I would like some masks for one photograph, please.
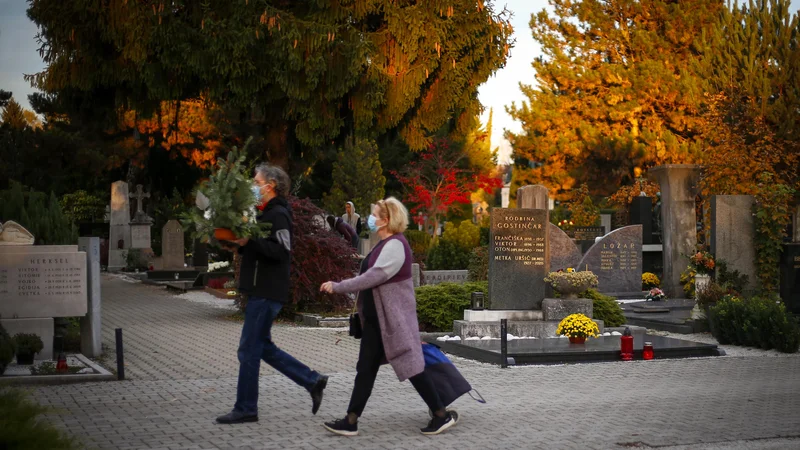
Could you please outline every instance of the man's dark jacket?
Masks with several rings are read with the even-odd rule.
[[[265,298],[285,303],[289,300],[290,269],[291,263],[291,246],[293,235],[292,214],[288,203],[283,197],[276,197],[269,201],[257,217],[258,222],[272,224],[267,238],[251,238],[246,245],[239,249],[242,259],[240,271],[239,290],[250,296]]]

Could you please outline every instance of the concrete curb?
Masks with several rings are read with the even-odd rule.
[[[0,378],[0,383],[10,385],[54,385],[104,381],[112,381],[116,380],[116,376],[98,364],[95,363],[88,358],[81,354],[72,355],[89,367],[93,369],[96,373],[90,374],[49,375],[8,376]]]

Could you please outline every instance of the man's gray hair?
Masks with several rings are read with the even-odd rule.
[[[290,184],[290,179],[287,173],[280,167],[266,163],[262,163],[257,166],[255,170],[268,182],[274,183],[277,195],[281,196],[285,196],[289,194],[291,185]]]

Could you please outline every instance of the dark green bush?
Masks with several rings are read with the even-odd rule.
[[[438,243],[429,250],[426,266],[428,270],[464,270],[468,268],[471,254],[471,249],[467,249],[460,246],[456,243],[452,241],[444,239],[439,239]]]
[[[426,261],[426,256],[430,248],[432,237],[431,235],[424,231],[416,230],[406,230],[404,234],[411,248],[414,258],[414,262],[423,263]]]
[[[146,253],[146,249],[128,249],[126,253],[126,269],[130,271],[137,269],[144,270],[148,270],[148,258]]]
[[[735,291],[729,288],[724,287],[716,282],[711,281],[704,287],[696,291],[697,297],[697,302],[700,307],[706,309],[716,304],[726,296],[739,294],[741,291]]]
[[[800,322],[787,312],[784,305],[773,298],[755,297],[747,300],[736,296],[729,295],[720,300],[716,305],[710,308],[709,315],[710,328],[715,338],[723,345],[729,344],[756,347],[767,349],[773,348],[786,353],[796,353],[800,347]]]
[[[719,259],[715,261],[716,263],[716,269],[715,282],[720,286],[729,291],[732,291],[738,294],[744,293],[748,283],[749,276],[741,273],[737,270],[728,270],[727,263],[723,260]]]
[[[0,388],[0,430],[0,448],[7,450],[47,449],[58,450],[68,450],[81,448],[77,442],[39,417],[49,410],[28,400],[25,392],[17,389],[7,388]]]
[[[626,322],[622,309],[614,297],[608,296],[601,293],[595,289],[589,289],[579,297],[593,299],[593,319],[599,320],[603,320],[605,327],[618,327],[622,325]]]
[[[12,360],[16,353],[16,348],[13,339],[8,334],[6,330],[0,324],[0,375],[3,374],[7,366]]]
[[[484,298],[488,299],[488,282],[469,282],[464,284],[444,283],[437,285],[421,286],[416,289],[417,311],[421,329],[427,331],[452,331],[453,321],[462,319],[464,310],[471,306],[471,293],[476,292],[484,292]]]
[[[477,247],[471,252],[468,268],[470,281],[488,281],[489,259],[489,251],[488,246],[480,246],[482,247]]]

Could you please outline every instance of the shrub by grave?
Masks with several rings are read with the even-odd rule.
[[[469,221],[462,221],[457,227],[451,222],[446,223],[444,232],[438,242],[430,250],[427,259],[427,268],[430,270],[464,270],[468,268],[471,251],[480,244],[480,228]]]
[[[131,271],[135,271],[136,269],[143,270],[148,270],[148,260],[147,249],[128,249],[126,253],[126,270]]]
[[[427,254],[430,248],[432,241],[432,236],[425,231],[415,230],[407,230],[404,234],[411,248],[414,258],[414,263],[425,263]]]
[[[698,290],[697,293],[697,302],[699,306],[705,310],[716,304],[728,295],[737,295],[740,293],[725,287],[711,280],[705,287]]]
[[[726,289],[734,291],[735,293],[742,294],[747,286],[749,279],[748,275],[740,273],[738,270],[729,270],[727,263],[723,260],[716,260],[716,271],[715,280],[717,284]]]
[[[486,300],[488,296],[488,282],[468,282],[463,284],[443,283],[437,285],[421,286],[416,289],[417,313],[421,329],[427,331],[452,331],[453,321],[462,319],[464,310],[471,306],[471,293],[476,292],[482,292]]]
[[[0,325],[0,375],[3,374],[7,366],[12,360],[16,352],[16,350],[14,342],[2,325]]]
[[[68,450],[77,449],[81,447],[75,440],[51,425],[40,417],[49,411],[48,409],[28,400],[25,392],[20,389],[7,388],[0,388],[0,416],[2,420],[0,428],[0,448],[11,450],[44,449],[51,449]]]
[[[723,345],[729,344],[770,349],[774,348],[784,353],[796,353],[800,347],[800,324],[797,319],[788,313],[782,303],[771,297],[756,297],[745,299],[735,296],[729,295],[720,300],[716,305],[710,308],[709,315],[710,328],[715,338]]]
[[[488,246],[475,247],[471,253],[468,268],[470,281],[488,281],[489,261],[489,251]]]
[[[34,355],[42,351],[43,347],[43,343],[40,337],[36,334],[22,333],[18,333],[13,338],[16,349],[17,355]]]
[[[624,324],[626,320],[623,313],[622,309],[614,297],[608,296],[601,293],[595,289],[589,289],[578,297],[583,298],[592,299],[593,303],[593,319],[599,320],[603,320],[605,327],[618,327]]]

